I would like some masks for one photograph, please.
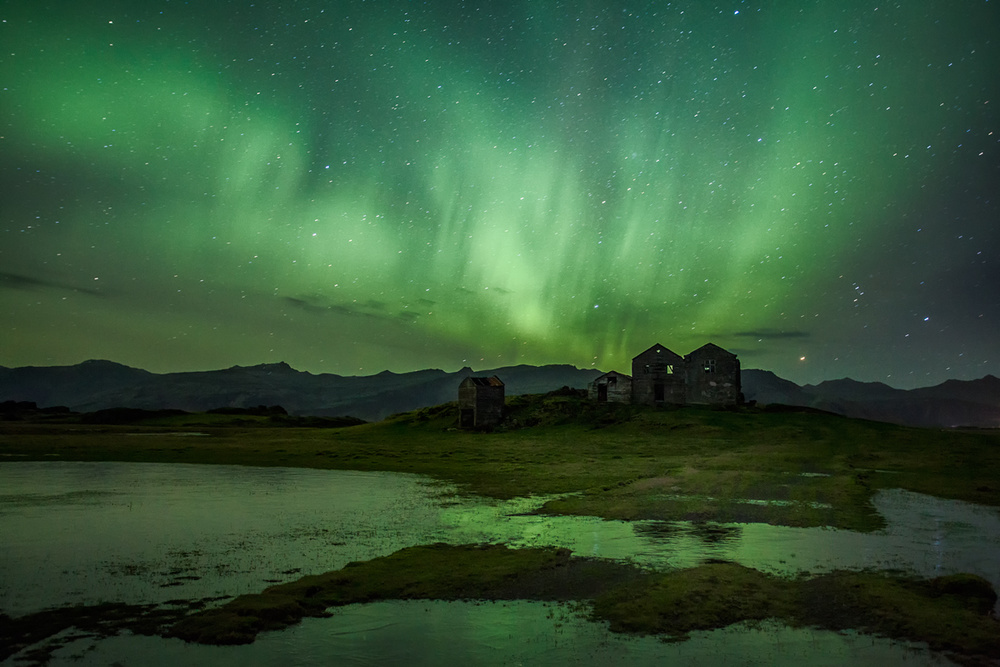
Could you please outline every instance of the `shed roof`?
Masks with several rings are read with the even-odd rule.
[[[501,387],[505,385],[497,376],[485,377],[470,377],[465,378],[464,382],[469,382],[477,386],[488,386]]]

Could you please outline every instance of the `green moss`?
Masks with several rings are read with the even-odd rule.
[[[1000,659],[1000,622],[989,613],[997,597],[988,583],[972,575],[955,575],[930,580],[875,573],[838,571],[822,575],[786,579],[727,562],[710,563],[694,568],[655,574],[627,565],[574,557],[562,549],[511,549],[501,546],[460,546],[432,545],[405,549],[392,555],[267,589],[262,594],[241,596],[221,608],[201,612],[174,625],[170,634],[190,641],[221,644],[251,642],[259,631],[286,627],[306,616],[323,616],[329,607],[386,599],[478,599],[591,600],[591,619],[608,622],[613,631],[659,635],[669,640],[682,641],[693,631],[720,628],[744,621],[777,619],[793,626],[810,626],[835,630],[850,628],[894,638],[927,643],[933,650],[953,652],[964,661]]]
[[[784,616],[781,603],[784,599],[787,582],[735,564],[720,563],[654,577],[640,586],[631,586],[611,592],[595,601],[593,613],[594,618],[609,621],[613,630],[682,637],[692,631],[722,627],[745,620],[758,620]]]
[[[388,556],[361,563],[351,563],[340,570],[268,588],[260,594],[240,596],[221,608],[205,611],[176,624],[169,634],[189,641],[226,644],[252,642],[258,631],[285,628],[308,616],[322,616],[329,607],[386,599],[575,599],[579,596],[588,597],[617,583],[644,576],[638,569],[606,561],[572,558],[566,549],[509,549],[503,546],[474,545],[454,546],[436,544],[405,549]]]
[[[593,618],[610,622],[612,629],[684,639],[691,631],[723,627],[740,621],[776,618],[794,626],[810,626],[833,630],[854,629],[887,637],[927,643],[933,650],[954,652],[971,660],[1000,658],[1000,624],[990,612],[997,597],[987,581],[970,574],[926,580],[880,573],[839,571],[818,576],[783,579],[730,563],[717,563],[657,576],[639,586],[628,586],[610,592],[594,601]]]

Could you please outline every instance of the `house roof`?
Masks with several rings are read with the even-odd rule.
[[[465,378],[464,382],[470,382],[477,386],[488,386],[501,387],[505,385],[497,376],[485,377],[470,377]]]
[[[713,354],[723,354],[733,357],[737,356],[721,347],[712,343],[707,343],[693,351],[687,356],[690,357],[706,353]]]
[[[630,380],[632,378],[629,375],[612,370],[603,374],[594,379],[597,381],[603,378],[609,377],[613,376]]]
[[[661,344],[657,344],[652,346],[638,355],[632,358],[634,360],[649,354],[663,354],[672,355],[677,359],[682,359],[682,357],[668,348],[667,348]]]

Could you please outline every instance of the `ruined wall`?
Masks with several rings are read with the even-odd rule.
[[[685,402],[693,404],[736,405],[742,403],[741,384],[741,369],[739,360],[735,355],[713,344],[709,343],[685,356],[687,394]]]
[[[661,345],[655,345],[633,359],[632,368],[632,401],[639,404],[656,405],[668,403],[682,404],[686,402],[684,359],[675,353]]]
[[[595,379],[588,388],[588,395],[591,400],[598,402],[607,402],[628,403],[632,402],[632,379],[628,376],[615,371],[611,371]]]

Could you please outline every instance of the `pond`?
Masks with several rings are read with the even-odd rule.
[[[389,601],[340,608],[328,619],[309,618],[285,631],[261,634],[253,645],[225,647],[192,645],[176,640],[127,635],[101,640],[79,640],[57,651],[49,665],[56,667],[75,665],[96,666],[142,664],[148,667],[172,667],[176,665],[211,665],[215,667],[241,667],[253,665],[309,666],[319,664],[370,666],[398,665],[435,667],[444,664],[467,665],[617,665],[632,667],[678,665],[714,667],[718,665],[766,665],[770,667],[835,666],[850,664],[860,667],[954,665],[921,645],[867,636],[810,629],[792,629],[775,622],[736,625],[716,631],[694,632],[688,642],[668,643],[652,637],[632,637],[610,632],[605,625],[586,621],[565,605],[522,601],[477,603],[473,602]]]
[[[525,514],[545,503],[546,497],[502,501],[454,496],[454,489],[420,476],[386,473],[170,464],[28,462],[0,464],[0,611],[15,616],[51,607],[105,601],[143,603],[257,592],[270,584],[388,554],[406,546],[429,543],[504,542],[512,546],[564,546],[580,555],[629,560],[662,568],[690,567],[710,558],[724,558],[766,571],[787,574],[843,568],[893,568],[930,576],[962,571],[982,575],[1000,589],[1000,511],[896,490],[878,494],[873,502],[889,523],[886,530],[872,535],[829,529],[801,529],[752,524],[606,521],[587,517],[556,517]],[[129,636],[73,642],[56,657],[77,664],[111,664],[121,652],[134,656],[172,655],[177,661],[244,664],[249,654],[262,665],[301,652],[300,665],[319,655],[336,655],[351,664],[384,663],[385,644],[414,646],[409,651],[475,656],[492,649],[498,665],[511,656],[533,663],[561,663],[609,653],[634,656],[632,663],[672,656],[687,663],[720,658],[721,642],[761,656],[761,662],[792,661],[804,651],[818,657],[865,650],[927,664],[939,657],[897,642],[818,631],[734,626],[677,645],[618,636],[569,612],[568,607],[525,602],[497,604],[402,602],[346,607],[329,619],[312,619],[289,630],[264,635],[249,647],[195,647],[173,640]]]

